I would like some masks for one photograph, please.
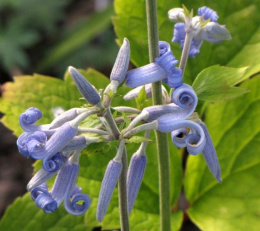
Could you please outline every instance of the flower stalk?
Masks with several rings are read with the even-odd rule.
[[[156,134],[156,140],[158,157],[159,175],[159,184],[160,206],[160,231],[167,230],[171,230],[170,209],[170,192],[169,155],[168,142],[167,138],[167,134],[164,134],[157,131]],[[159,57],[159,52],[158,45],[159,39],[158,32],[157,11],[156,0],[146,0],[147,25],[148,31],[148,42],[150,63],[154,62],[155,58]],[[152,84],[152,93],[153,105],[162,105],[162,99],[161,82],[159,81]]]

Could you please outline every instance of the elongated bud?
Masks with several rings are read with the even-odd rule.
[[[69,71],[78,89],[82,95],[86,100],[88,102],[92,105],[96,105],[100,103],[100,97],[97,91],[96,90],[86,79],[78,70],[71,66],[69,67]]]
[[[124,80],[125,79],[129,64],[130,54],[130,46],[129,42],[127,38],[124,38],[124,42],[119,51],[114,65],[110,76],[110,80],[113,81],[118,81],[120,85]]]
[[[96,217],[100,223],[103,219],[106,212],[112,196],[114,190],[119,177],[122,169],[122,164],[113,160],[111,160],[108,165],[103,179],[102,182],[98,200],[97,210]]]
[[[202,121],[200,124],[205,134],[206,142],[205,146],[202,152],[202,154],[204,158],[209,169],[215,178],[220,182],[222,182],[221,176],[221,172],[217,155],[211,138],[207,128],[205,124]]]
[[[130,214],[131,210],[132,211],[134,204],[136,200],[137,195],[140,188],[144,173],[146,166],[147,161],[147,157],[144,155],[138,155],[138,153],[134,153],[130,161],[130,163],[127,176],[127,186],[128,206],[128,213]]]

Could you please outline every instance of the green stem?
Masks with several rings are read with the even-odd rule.
[[[126,182],[127,172],[127,160],[126,151],[124,148],[124,152],[122,156],[122,170],[119,178],[118,185],[119,204],[120,222],[121,227],[121,231],[129,231],[129,220],[128,215],[127,194]],[[114,120],[109,107],[108,107],[106,111],[103,115],[109,125],[114,137],[118,140],[120,137],[120,132]]]
[[[185,41],[184,40],[184,45],[181,58],[179,67],[182,71],[182,73],[184,73],[185,69],[189,54],[191,44],[193,37],[191,33],[192,32],[186,32]]]
[[[167,134],[161,133],[157,131],[156,134],[157,151],[158,155],[159,178],[160,216],[160,230],[162,231],[171,230],[171,222],[170,215],[171,217],[170,198],[170,192],[169,155],[168,143]],[[154,62],[154,58],[159,57],[159,51],[158,44],[159,40],[158,32],[157,13],[156,0],[146,0],[147,25],[148,29],[148,41],[150,62]],[[158,105],[162,104],[161,82],[152,83],[153,105]]]

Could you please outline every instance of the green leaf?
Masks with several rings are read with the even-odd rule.
[[[222,101],[239,96],[246,93],[248,91],[245,89],[232,86],[239,83],[243,78],[243,76],[247,68],[234,68],[226,67],[215,65],[205,69],[198,75],[194,81],[192,86],[200,100],[204,100],[213,102]]]
[[[84,222],[84,216],[75,216],[68,214],[62,206],[56,213],[50,214],[46,214],[41,210],[37,207],[36,207],[34,202],[30,196],[28,192],[27,194],[21,198],[17,198],[13,204],[8,208],[0,223],[0,230],[5,230],[12,231],[21,230],[28,231],[32,230],[47,231],[62,230],[66,231],[73,230],[81,231],[92,230]]]
[[[260,178],[260,160],[259,151],[260,129],[259,125],[260,111],[260,91],[260,75],[243,83],[241,87],[248,89],[249,93],[232,101],[211,105],[208,108],[206,116],[206,122],[217,151],[218,156],[222,173],[223,182],[220,184],[216,182],[206,166],[205,162],[201,156],[190,156],[188,160],[186,172],[185,187],[186,196],[191,206],[187,211],[192,220],[203,230],[220,230],[224,231],[235,230],[257,230],[260,225],[259,217],[260,211],[259,201],[260,195],[259,176]]]
[[[146,99],[146,93],[144,85],[139,92],[137,97],[135,99],[137,106],[137,107],[140,111],[143,107],[143,105]]]
[[[184,77],[184,82],[191,84],[198,73],[207,67],[216,64],[225,65],[235,67],[241,67],[250,66],[244,75],[244,79],[260,71],[260,56],[259,52],[260,40],[259,38],[260,34],[259,24],[260,18],[258,0],[243,0],[238,2],[237,0],[225,1],[187,1],[189,0],[179,1],[166,0],[162,1],[157,1],[158,16],[159,38],[162,41],[166,41],[170,43],[172,48],[173,53],[177,60],[180,60],[181,52],[179,44],[170,42],[173,35],[173,28],[174,24],[168,19],[167,14],[168,10],[177,7],[181,7],[182,3],[189,9],[194,9],[196,14],[198,7],[207,6],[218,12],[219,18],[218,23],[225,24],[231,35],[233,40],[225,41],[219,44],[214,44],[204,41],[199,53],[194,59],[189,58]],[[120,44],[122,44],[123,38],[126,37],[129,39],[131,46],[131,61],[138,67],[145,65],[149,63],[146,24],[146,20],[145,1],[131,0],[115,0],[115,6],[116,16],[113,21],[116,33]]]

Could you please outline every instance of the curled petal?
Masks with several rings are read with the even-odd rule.
[[[64,204],[66,211],[73,215],[81,215],[85,213],[89,207],[91,203],[91,201],[88,195],[81,193],[76,193],[71,196],[71,201],[69,196],[64,200]],[[81,202],[81,204],[78,203]]]
[[[58,168],[54,171],[50,172],[51,171],[47,171],[43,168],[40,169],[33,177],[29,182],[27,186],[27,190],[30,191],[36,187],[37,187],[42,184],[48,181],[51,177],[55,175],[60,168],[66,163],[67,159],[68,158],[61,153],[57,153],[52,159],[58,164]],[[47,190],[47,186],[46,184],[46,188]]]
[[[41,131],[36,131],[28,137],[27,142],[27,148],[31,156],[32,156],[32,153],[41,151],[42,150],[43,150],[47,141],[47,137],[45,133]]]
[[[198,15],[200,16],[204,15],[204,20],[210,19],[210,21],[215,22],[217,21],[219,17],[218,16],[217,12],[205,6],[204,6],[198,9]]]
[[[134,69],[128,72],[127,71],[126,80],[126,85],[129,87],[136,87],[150,83],[156,82],[161,80],[167,77],[167,73],[165,71],[161,66],[156,63],[151,63],[149,64],[139,68]]]
[[[175,130],[171,132],[171,136],[173,144],[177,147],[181,148],[186,147],[185,139],[188,134],[187,130],[185,128],[182,128]]]
[[[36,187],[31,190],[31,198],[35,201],[38,196],[43,193],[48,193],[48,188],[46,183],[42,183],[42,184]]]
[[[197,105],[198,100],[197,97],[197,96],[192,87],[186,84],[183,84],[183,85],[175,89],[174,90],[172,94],[172,102],[184,109],[187,109],[188,113],[186,118],[188,118],[194,111]]]
[[[18,149],[21,155],[22,154],[24,156],[29,157],[29,152],[27,147],[27,143],[28,137],[32,134],[30,133],[25,132],[19,136],[16,143],[17,143]]]
[[[204,140],[201,141],[201,134],[197,134],[191,133],[185,139],[186,146],[189,153],[189,154],[196,155],[202,152],[203,149],[205,145],[206,141],[205,137]],[[199,132],[201,132],[200,130]],[[204,134],[203,135],[204,137]]]
[[[34,123],[38,121],[42,116],[42,114],[40,110],[34,107],[28,108],[25,112],[20,115],[19,119],[20,125],[23,129],[24,131],[29,132],[33,132],[39,130],[47,130],[49,129],[49,125],[34,125]]]
[[[146,166],[147,161],[147,157],[144,155],[139,155],[135,153],[132,157],[130,161],[130,163],[127,176],[127,186],[128,206],[128,213],[130,214],[136,200],[137,195],[140,188],[144,173]]]
[[[158,122],[158,130],[166,133],[183,128],[189,128],[192,132],[192,134],[196,134],[199,138],[200,139],[196,140],[196,143],[193,136],[185,140],[189,153],[194,154],[194,155],[200,153],[203,149],[205,145],[205,135],[203,130],[200,125],[192,121],[184,120],[176,120],[171,114],[167,114],[163,116],[162,116],[157,120]]]
[[[124,81],[129,64],[130,54],[130,45],[128,39],[124,38],[124,42],[119,51],[114,65],[110,76],[110,80],[119,81],[117,82],[121,83]]]
[[[204,131],[206,139],[206,143],[204,148],[202,152],[202,154],[206,162],[209,169],[215,178],[220,182],[222,182],[221,176],[221,172],[219,163],[215,148],[214,147],[213,143],[207,128],[205,124],[202,122],[201,121],[200,125]]]
[[[100,103],[100,97],[94,86],[92,86],[80,72],[76,69],[70,66],[69,69],[69,71],[79,91],[86,100],[88,102],[92,105],[96,105],[96,104]]]
[[[155,62],[161,66],[167,73],[167,78],[168,76],[167,83],[168,83],[170,87],[178,87],[182,85],[182,72],[178,67],[178,69],[174,67],[178,62],[173,55],[171,51],[169,51],[165,53],[160,57],[155,59]]]
[[[159,52],[160,56],[164,55],[165,53],[171,51],[171,49],[170,44],[164,41],[159,41]]]
[[[44,157],[43,162],[43,164],[42,162],[44,170],[46,170],[48,172],[57,172],[61,167],[62,166],[64,165],[67,160],[67,157],[66,157],[60,153],[59,152],[57,153],[50,159],[45,159]]]
[[[50,138],[42,148],[36,149],[38,148],[33,149],[30,153],[31,157],[35,159],[40,159],[44,158],[49,159],[58,152],[62,150],[73,138],[77,133],[77,128],[74,128],[70,126],[69,122],[67,122],[58,129]]]
[[[52,198],[51,194],[47,192],[48,193],[42,193],[38,195],[35,201],[37,207],[41,208],[45,213],[51,213],[56,211],[58,207],[57,202]]]
[[[122,164],[113,160],[111,160],[108,165],[103,179],[102,182],[98,200],[97,210],[96,217],[99,222],[101,222],[106,212],[112,196],[114,190],[119,177],[122,169]]]

